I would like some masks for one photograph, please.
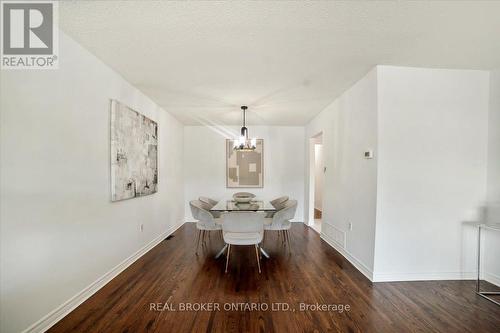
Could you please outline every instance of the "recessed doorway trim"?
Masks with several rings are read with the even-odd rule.
[[[315,203],[316,181],[315,171],[316,169],[316,152],[315,145],[319,143],[323,144],[323,130],[309,137],[309,172],[308,176],[309,180],[308,207],[307,217],[308,216],[307,222],[309,226],[313,226],[315,219],[314,220],[315,211]],[[323,158],[324,160],[324,153]],[[323,204],[320,205],[323,206]]]

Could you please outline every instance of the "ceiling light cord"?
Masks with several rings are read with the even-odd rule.
[[[241,106],[241,108],[243,112],[243,126],[241,130],[241,134],[243,137],[244,135],[247,140],[248,138],[248,131],[246,127],[246,111],[248,107],[246,106]]]

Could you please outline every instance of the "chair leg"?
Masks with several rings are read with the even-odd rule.
[[[290,254],[291,252],[290,237],[290,235],[289,230],[286,230],[287,240],[288,246],[288,250]]]
[[[259,275],[261,272],[260,262],[259,253],[259,248],[258,244],[255,244],[256,257],[257,259],[258,267]]]
[[[231,244],[228,244],[226,259],[225,273],[227,273],[228,266],[230,254]]]
[[[201,230],[198,230],[197,236],[196,239],[196,247],[195,252],[196,256],[198,254],[198,250],[201,236]]]

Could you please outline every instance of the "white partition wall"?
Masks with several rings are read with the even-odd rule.
[[[451,70],[380,66],[378,70],[379,134],[377,220],[374,281],[395,280],[458,279],[474,276],[474,243],[464,242],[462,222],[477,220],[479,211],[485,200],[486,184],[489,73],[485,71]]]
[[[486,222],[500,224],[500,68],[491,72],[490,77],[490,101],[489,116],[488,149],[487,206]],[[484,248],[483,252],[485,256],[483,259],[484,265],[483,270],[485,279],[500,286],[500,232],[497,231],[485,230],[484,235]]]
[[[488,217],[492,222],[500,223],[500,69],[491,72],[490,79],[490,94],[488,142],[488,167],[487,190],[487,196],[490,207],[490,211]]]

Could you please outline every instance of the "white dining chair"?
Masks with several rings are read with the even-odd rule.
[[[213,212],[209,210],[214,207],[218,202],[218,201],[212,199],[207,197],[201,196],[197,199],[209,207],[207,210],[208,210],[211,215],[215,218],[219,218],[221,217],[221,213],[219,212]]]
[[[279,210],[282,208],[283,208],[284,203],[289,200],[289,197],[287,196],[283,196],[279,197],[270,201],[271,205],[276,209]],[[266,218],[271,218],[274,216],[275,212],[268,212],[266,216]]]
[[[270,201],[270,202],[273,206],[279,210],[280,209],[281,209],[284,203],[289,200],[289,197],[287,196],[283,196],[279,197]]]
[[[287,200],[282,204],[281,209],[276,212],[272,218],[266,218],[264,226],[265,231],[278,231],[279,235],[283,235],[283,241],[285,244],[288,243],[289,253],[290,251],[290,239],[289,230],[291,226],[291,220],[294,218],[297,207],[297,200]]]
[[[233,212],[229,213],[222,214],[222,222],[223,238],[225,243],[228,244],[225,271],[227,273],[228,266],[230,255],[231,247],[238,245],[254,245],[257,261],[259,274],[261,273],[260,262],[260,250],[259,245],[262,241],[264,232],[264,214],[255,212]]]
[[[212,206],[212,207],[216,205],[219,202],[215,200],[204,196],[200,196],[198,199],[203,202]]]
[[[212,231],[217,231],[221,232],[222,228],[220,224],[220,219],[216,218],[215,219],[209,211],[210,207],[206,204],[198,200],[190,201],[190,206],[193,217],[197,220],[196,225],[198,232],[196,240],[196,255],[198,250],[200,241],[204,244],[206,236]]]

